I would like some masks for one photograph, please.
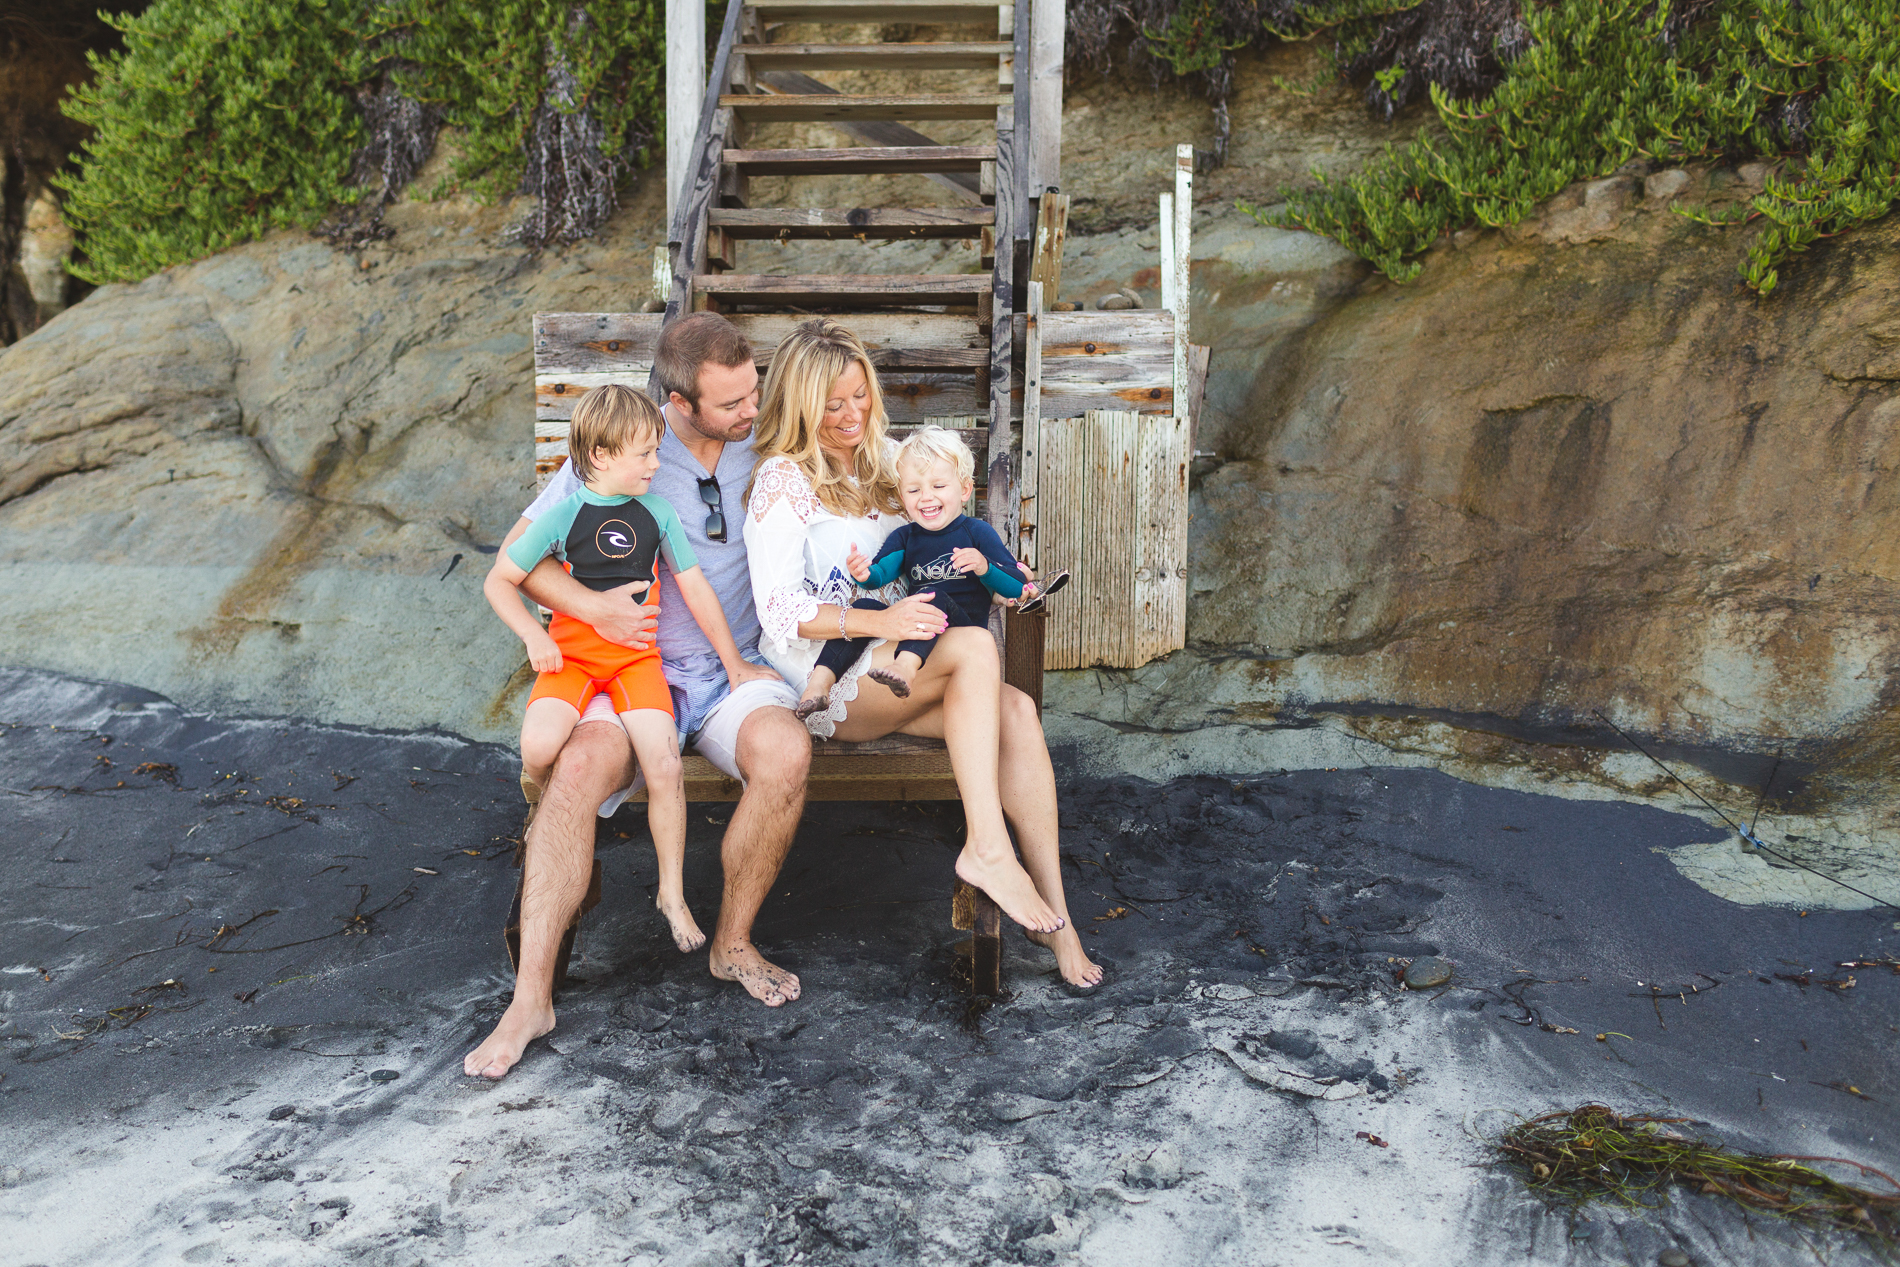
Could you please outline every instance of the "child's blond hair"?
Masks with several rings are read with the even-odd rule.
[[[570,423],[569,454],[576,477],[585,482],[595,475],[590,459],[597,447],[615,456],[635,441],[649,437],[661,439],[665,424],[659,408],[644,394],[620,384],[608,384],[588,390],[574,407]]]
[[[936,461],[944,461],[953,466],[959,479],[973,479],[975,464],[973,453],[963,438],[954,431],[933,424],[921,427],[911,433],[899,446],[895,464],[900,471],[909,465],[925,471]]]

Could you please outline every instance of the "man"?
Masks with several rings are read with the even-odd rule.
[[[811,749],[807,728],[792,715],[798,693],[784,681],[753,681],[730,690],[716,654],[690,615],[669,572],[662,568],[657,635],[680,730],[716,767],[746,784],[721,844],[725,886],[709,956],[713,976],[737,983],[774,1008],[799,997],[799,978],[766,960],[750,942],[751,926],[788,850],[802,813]],[[758,377],[748,340],[722,316],[705,312],[680,319],[665,331],[655,352],[655,372],[666,398],[660,468],[650,488],[675,507],[744,658],[762,663],[756,647],[760,634],[742,532],[746,493],[755,459],[748,444],[759,407]],[[528,833],[522,898],[520,954],[514,999],[491,1035],[465,1059],[465,1073],[500,1079],[519,1059],[527,1044],[555,1027],[551,985],[559,942],[583,899],[591,872],[596,814],[610,815],[639,785],[629,743],[604,694],[596,696],[559,756]],[[576,582],[552,558],[542,561],[521,586],[537,603],[592,624],[607,639],[630,646],[646,645],[655,638],[655,608],[642,605],[638,584],[597,593]],[[525,530],[542,505],[572,493],[576,479],[564,466],[506,537],[504,548]]]

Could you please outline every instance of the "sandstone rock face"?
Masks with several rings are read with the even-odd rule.
[[[1749,808],[1778,753],[1787,758],[1779,779],[1812,770],[1810,805],[1890,781],[1900,682],[1900,378],[1900,225],[1888,223],[1816,248],[1783,273],[1782,289],[1764,301],[1739,288],[1734,268],[1745,239],[1668,212],[1687,181],[1624,175],[1567,190],[1528,223],[1434,252],[1416,284],[1331,282],[1297,328],[1239,326],[1219,295],[1312,285],[1327,273],[1196,262],[1195,337],[1231,365],[1247,343],[1272,349],[1244,396],[1210,376],[1211,440],[1225,461],[1199,481],[1192,527],[1189,650],[1134,672],[1069,675],[1051,694],[1059,734],[1137,762],[1219,732],[1236,753],[1268,732],[1340,722],[1315,751],[1344,763],[1365,737],[1442,760],[1526,763],[1632,790],[1658,790],[1654,766],[1609,755],[1618,742],[1592,710],[1698,764]],[[1725,178],[1700,172],[1692,198]]]
[[[127,286],[105,287],[0,356],[0,660],[138,684],[200,707],[408,728],[438,726],[489,740],[513,736],[526,673],[519,645],[494,619],[479,591],[494,548],[532,494],[530,317],[535,310],[633,307],[650,266],[655,187],[601,241],[535,258],[497,242],[509,213],[455,205],[398,208],[396,240],[354,256],[289,233]]]

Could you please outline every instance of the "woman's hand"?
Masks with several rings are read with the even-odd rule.
[[[854,543],[849,548],[846,563],[847,570],[854,580],[863,583],[868,577],[870,569],[870,562]]]
[[[910,596],[881,612],[866,612],[872,619],[872,634],[888,641],[933,640],[948,627],[948,616],[928,600],[934,592],[924,592]]]
[[[730,687],[735,690],[745,683],[755,681],[781,681],[781,677],[775,670],[743,660],[727,668],[727,674]]]
[[[953,551],[952,564],[959,571],[974,577],[980,577],[989,569],[989,561],[982,551],[971,547],[962,547]]]
[[[524,634],[524,641],[528,654],[531,667],[538,672],[559,672],[563,667],[564,661],[557,643],[545,630],[537,628],[533,632]]]

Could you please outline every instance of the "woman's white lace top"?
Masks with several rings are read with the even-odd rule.
[[[906,521],[901,516],[875,512],[867,517],[843,517],[828,511],[818,499],[807,476],[790,458],[775,457],[757,466],[743,527],[756,606],[763,631],[758,647],[768,661],[794,688],[802,690],[820,653],[822,642],[799,637],[799,625],[814,618],[822,604],[848,606],[861,595],[845,564],[853,544],[868,560],[874,558],[889,533]],[[832,689],[829,708],[811,715],[807,724],[813,733],[829,738],[857,693],[857,680],[869,666],[870,651],[883,642],[873,638],[868,649]],[[874,594],[889,603],[901,596],[901,585],[891,591]]]

